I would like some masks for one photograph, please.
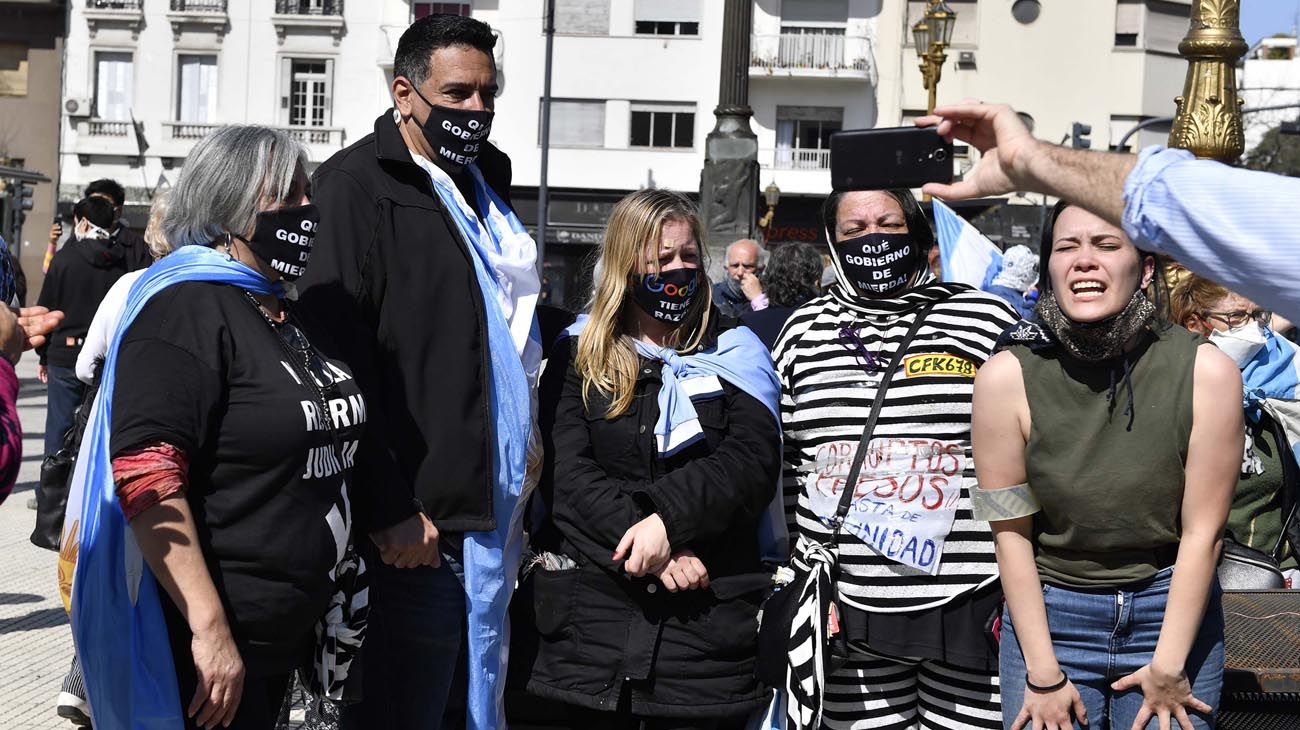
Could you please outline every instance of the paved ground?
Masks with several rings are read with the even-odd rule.
[[[7,730],[39,730],[71,728],[71,724],[55,716],[54,707],[61,680],[71,660],[72,648],[67,620],[55,583],[57,554],[33,546],[28,540],[36,514],[25,506],[37,482],[42,455],[45,408],[45,388],[36,377],[36,358],[30,352],[17,367],[21,383],[18,403],[24,433],[22,470],[13,494],[0,508],[0,728]]]

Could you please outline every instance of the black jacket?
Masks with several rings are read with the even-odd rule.
[[[307,273],[299,284],[302,305],[326,316],[347,332],[340,357],[351,365],[372,409],[366,433],[379,442],[369,458],[358,457],[356,481],[392,480],[407,486],[439,530],[455,532],[493,530],[491,428],[487,394],[489,365],[484,304],[469,249],[433,189],[426,172],[414,163],[389,111],[377,118],[373,133],[332,156],[313,175],[313,202],[319,207],[321,219]],[[358,505],[358,520],[366,531],[395,523],[412,513],[410,499]],[[487,182],[507,202],[510,177],[509,158],[488,144],[477,162]]]
[[[97,307],[112,285],[130,269],[125,248],[109,240],[78,240],[72,237],[55,255],[47,272],[37,304],[64,313],[64,317],[38,350],[40,364],[73,369]]]
[[[580,377],[572,365],[575,340],[554,350],[543,377],[541,421],[547,456],[539,494],[550,506],[551,523],[534,530],[534,549],[566,554],[580,566],[571,570],[533,571],[521,601],[531,592],[536,644],[528,692],[593,709],[614,710],[622,691],[630,692],[632,713],[649,717],[735,716],[764,703],[769,695],[754,677],[758,605],[771,579],[758,560],[757,523],[776,491],[780,464],[780,429],[766,406],[724,381],[724,396],[695,403],[706,438],[667,459],[658,458],[654,437],[661,364],[642,359],[632,407],[613,421],[604,418],[608,400],[593,390],[584,408]],[[626,529],[656,511],[664,520],[673,551],[691,548],[708,568],[710,589],[671,593],[654,578],[629,579],[610,556]]]

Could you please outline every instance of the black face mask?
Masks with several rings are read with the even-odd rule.
[[[413,84],[412,89],[432,110],[420,127],[428,144],[441,159],[458,168],[473,164],[478,156],[481,144],[487,140],[490,133],[494,112],[485,110],[471,110],[435,105],[428,101]]]
[[[247,239],[237,234],[233,235],[245,242],[255,255],[277,272],[287,281],[294,281],[303,275],[310,257],[319,218],[317,207],[312,204],[261,212],[257,215],[255,229],[251,238]]]
[[[683,320],[699,284],[699,269],[679,268],[655,274],[650,272],[638,278],[634,277],[630,285],[630,291],[634,300],[641,309],[657,320],[673,324],[680,324]]]
[[[872,233],[832,244],[837,264],[845,280],[861,296],[877,296],[891,293],[907,285],[919,267],[925,263],[925,254],[909,234]]]

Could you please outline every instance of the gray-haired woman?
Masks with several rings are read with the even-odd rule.
[[[184,713],[189,727],[273,728],[292,670],[310,653],[316,624],[333,594],[332,573],[346,541],[350,511],[346,484],[366,417],[364,401],[347,365],[323,355],[324,334],[306,324],[278,297],[210,281],[181,281],[153,295],[121,336],[112,387],[111,440],[113,476],[120,504],[147,562],[167,594],[163,605]],[[170,199],[162,231],[179,252],[190,246],[212,246],[273,282],[298,278],[307,263],[318,217],[309,201],[303,149],[287,135],[264,127],[219,128],[194,147]]]

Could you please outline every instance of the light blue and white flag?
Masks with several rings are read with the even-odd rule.
[[[962,218],[940,200],[933,199],[936,232],[940,248],[943,281],[963,283],[978,289],[1002,268],[1002,251],[971,224]]]

